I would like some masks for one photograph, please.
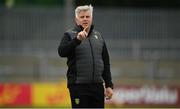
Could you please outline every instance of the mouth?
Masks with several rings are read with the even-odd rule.
[[[84,23],[82,24],[84,25],[88,25],[88,23],[86,22]]]

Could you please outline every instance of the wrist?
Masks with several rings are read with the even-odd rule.
[[[79,35],[78,34],[76,38],[81,41],[81,39]]]

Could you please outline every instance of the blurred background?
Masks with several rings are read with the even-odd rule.
[[[66,88],[66,73],[67,69],[66,64],[66,59],[58,56],[57,50],[64,32],[68,29],[74,26],[74,9],[79,5],[90,4],[94,6],[94,22],[95,28],[101,32],[106,41],[110,56],[112,76],[115,85],[114,92],[114,96],[112,100],[106,102],[106,107],[176,107],[180,107],[180,0],[0,0],[0,107],[70,107],[70,103],[68,90]]]

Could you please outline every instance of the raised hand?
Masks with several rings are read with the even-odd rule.
[[[79,32],[77,36],[77,39],[81,40],[81,41],[85,39],[86,39],[86,38],[88,35],[87,31],[88,27],[88,26],[84,28],[83,31]]]

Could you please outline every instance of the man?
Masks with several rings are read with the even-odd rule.
[[[104,98],[108,99],[112,99],[111,98],[113,94],[113,84],[111,78],[110,66],[109,59],[109,55],[106,46],[105,42],[100,33],[95,30],[92,24],[93,14],[93,7],[90,5],[86,5],[84,6],[78,6],[75,10],[75,18],[76,24],[74,28],[69,30],[65,32],[58,49],[58,52],[61,57],[67,57],[67,61],[68,69],[67,73],[68,85],[69,90],[71,99],[72,108],[82,108],[80,107],[87,108],[104,108]]]

